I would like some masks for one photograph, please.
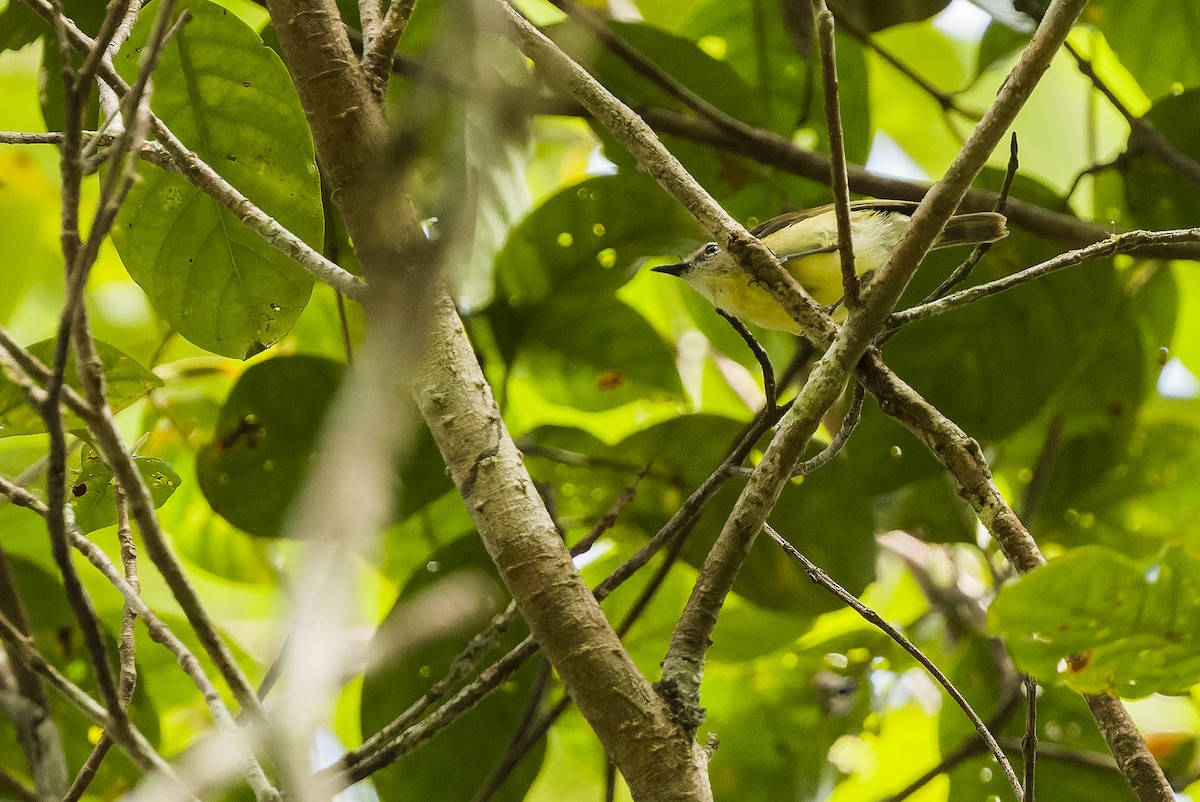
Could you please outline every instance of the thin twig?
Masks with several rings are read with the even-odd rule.
[[[362,746],[345,754],[334,764],[320,773],[321,777],[332,781],[337,788],[344,788],[374,773],[433,736],[434,732],[414,734],[411,729],[420,720],[423,726],[429,719],[421,719],[432,704],[474,669],[480,659],[494,644],[515,616],[515,605],[500,615],[452,661],[450,671],[396,719],[366,740]],[[729,476],[729,467],[740,463],[770,424],[766,414],[760,414],[741,436],[722,462],[648,542],[593,589],[596,597],[601,601],[648,563],[658,551],[669,544],[681,544],[707,503]],[[536,645],[526,639],[479,676],[429,717],[438,716],[437,729],[447,726],[485,695],[501,685],[530,656],[536,652]],[[442,711],[451,705],[455,707],[443,715]]]
[[[810,474],[823,467],[840,454],[858,424],[860,420],[865,397],[865,389],[860,385],[856,384],[853,393],[851,404],[838,431],[830,442],[819,453],[808,459],[799,463],[793,473],[794,477]]]
[[[931,293],[921,303],[925,303],[945,296],[955,287],[964,282],[984,255],[990,250],[995,242],[984,242],[976,245],[969,256]],[[993,210],[1002,214],[1006,208],[1012,183],[1019,168],[1019,152],[1017,135],[1014,131],[1010,137],[1010,155],[1004,180]]]
[[[949,772],[970,758],[983,754],[987,751],[986,745],[977,732],[972,732],[955,748],[940,759],[938,763],[899,791],[878,802],[903,802],[938,776]],[[1019,696],[1013,692],[1003,697],[997,710],[986,723],[989,732],[1001,730],[1016,712]],[[997,740],[1009,752],[1003,738]]]
[[[944,673],[914,644],[897,629],[843,588],[779,534],[768,524],[764,524],[763,529],[787,554],[801,563],[812,581],[829,592],[860,615],[865,620],[874,625],[916,659],[945,690],[968,717],[1000,766],[1013,790],[1015,798],[1020,802],[1024,798],[1020,782],[999,745],[985,723]]]
[[[778,392],[773,368],[769,355],[745,325],[738,319],[718,307],[717,313],[724,318],[746,343],[759,365],[762,373],[766,409],[773,410],[778,407]]]
[[[189,800],[195,799],[178,780],[170,767],[134,725],[130,724],[117,728],[114,719],[105,709],[85,692],[59,672],[5,616],[0,615],[0,639],[14,648],[22,661],[41,676],[70,703],[86,716],[93,724],[113,733],[119,745],[137,767],[145,772],[160,771],[165,777],[174,778],[176,784]]]
[[[1021,285],[1067,267],[1071,267],[1093,259],[1133,252],[1144,247],[1163,244],[1200,243],[1200,228],[1157,231],[1133,231],[1115,235],[1086,247],[1061,254],[1049,260],[988,283],[978,285],[958,291],[938,300],[908,308],[893,314],[889,320],[889,326],[899,326],[947,312],[973,302]]]
[[[842,280],[843,299],[848,310],[856,309],[860,303],[860,287],[855,267],[855,259],[850,212],[850,202],[844,138],[839,97],[834,22],[834,16],[824,0],[811,0],[819,49],[824,92],[824,108],[828,133],[831,171],[830,185],[833,192],[838,234],[838,249]]]
[[[1035,772],[1038,746],[1037,731],[1037,680],[1031,675],[1027,675],[1024,680],[1024,685],[1026,692],[1026,710],[1025,733],[1021,742],[1021,750],[1023,761],[1023,784],[1026,802],[1035,802]]]
[[[854,23],[853,19],[848,15],[844,15],[836,21],[838,26],[872,50],[883,60],[925,93],[939,105],[944,112],[954,112],[967,119],[977,122],[981,116],[978,112],[966,110],[957,103],[953,94],[940,89],[927,80],[888,49],[884,47],[872,36]]]
[[[201,693],[217,725],[240,739],[237,726],[220,693],[208,678],[196,657],[158,616],[148,606],[134,587],[130,584],[102,550],[75,528],[71,528],[71,545],[86,557],[122,595],[126,603],[144,622],[152,639],[164,646],[172,655],[181,669]],[[0,476],[0,492],[9,497],[14,504],[27,508],[44,517],[49,513],[46,504],[24,489]],[[244,769],[249,774],[262,771],[252,760]],[[118,744],[123,744],[120,738],[116,738]],[[261,782],[256,779],[251,785]]]
[[[126,601],[124,605],[121,634],[118,644],[119,662],[119,695],[123,708],[128,711],[136,686],[137,677],[136,660],[135,627],[138,614]],[[135,592],[140,593],[140,585],[137,572],[137,553],[129,520],[128,503],[119,485],[114,494],[117,517],[117,533],[126,581]],[[81,798],[94,778],[101,764],[114,742],[106,731],[100,738],[81,768],[67,793],[63,798],[63,802],[73,802]]]
[[[1125,119],[1131,128],[1131,140],[1138,140],[1138,144],[1149,149],[1167,166],[1194,185],[1200,187],[1200,163],[1179,148],[1147,119],[1134,115],[1097,73],[1092,62],[1085,57],[1069,41],[1064,43],[1065,48],[1075,60],[1081,73],[1089,79],[1093,85]]]
[[[797,464],[792,474],[793,478],[810,474],[825,466],[841,452],[859,422],[866,392],[861,385],[856,385],[851,404],[838,431],[828,444],[814,456]],[[742,466],[735,466],[729,469],[731,475],[747,477],[753,475],[753,469]]]
[[[60,405],[70,351],[71,338],[92,261],[83,257],[79,229],[80,197],[82,181],[82,124],[88,86],[78,87],[65,29],[65,18],[60,9],[55,9],[54,22],[60,48],[66,55],[62,67],[65,109],[65,127],[59,162],[61,179],[60,245],[66,271],[66,293],[57,329],[52,370],[45,385],[45,394],[38,407],[49,437],[49,463],[46,488],[48,513],[46,520],[52,555],[62,577],[66,596],[79,627],[92,664],[96,682],[108,713],[120,727],[125,726],[124,715],[120,707],[115,676],[105,647],[103,631],[94,607],[72,562],[68,530],[72,522],[70,509],[66,499],[66,439],[64,418]]]

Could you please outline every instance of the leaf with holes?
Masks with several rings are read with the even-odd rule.
[[[990,630],[1003,637],[1018,665],[1048,683],[1058,678],[1077,691],[1088,693],[1114,692],[1131,699],[1154,693],[1183,693],[1200,679],[1200,552],[1184,546],[1170,546],[1147,565],[1136,562],[1113,550],[1092,546],[1077,548],[1004,587],[989,610]]]
[[[92,448],[86,446],[81,469],[71,485],[71,503],[74,510],[75,520],[83,534],[117,524],[114,490],[113,473]],[[180,477],[169,463],[159,458],[136,456],[134,461],[148,488],[156,508],[161,507],[172,495],[181,482]]]
[[[320,425],[344,373],[344,364],[314,356],[284,356],[253,365],[242,374],[221,409],[213,439],[197,455],[196,467],[199,485],[215,512],[248,533],[265,537],[279,537],[287,511],[308,470]]]
[[[115,412],[125,408],[151,390],[162,386],[162,381],[153,373],[143,367],[122,351],[102,341],[95,341],[96,348],[104,367],[104,374],[110,407]],[[41,416],[27,402],[23,390],[0,374],[0,437],[37,433],[46,431]],[[28,346],[27,350],[47,367],[53,362],[56,340],[48,339]],[[72,352],[69,357],[65,375],[67,385],[82,393]],[[83,422],[74,414],[66,413],[64,423],[66,429],[83,428]]]
[[[188,0],[178,5],[192,17],[167,46],[155,76],[152,108],[188,147],[260,208],[314,247],[322,245],[323,223],[318,177],[310,133],[295,90],[281,61],[252,30],[225,9],[203,0]],[[275,344],[291,329],[311,294],[313,278],[184,178],[149,165],[140,166],[141,181],[135,184],[114,228],[113,239],[129,273],[145,291],[157,312],[190,341],[211,352],[244,359]],[[155,16],[152,10],[142,16],[115,62],[126,79],[132,78]]]

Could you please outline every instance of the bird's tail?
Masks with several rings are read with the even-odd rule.
[[[957,215],[951,217],[941,235],[933,247],[938,248],[994,242],[1007,236],[1006,217],[998,212],[976,212]]]

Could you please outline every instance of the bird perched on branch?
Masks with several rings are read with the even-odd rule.
[[[784,214],[766,221],[751,232],[771,250],[790,273],[818,303],[828,307],[837,304],[843,295],[835,206],[830,205]],[[680,263],[655,267],[651,270],[682,278],[719,309],[746,322],[771,329],[801,334],[800,327],[762,286],[716,243],[707,243]],[[857,200],[850,203],[851,234],[857,274],[861,277],[882,267],[903,236],[918,203],[893,200]],[[939,248],[994,242],[1007,236],[1006,218],[996,211],[953,215],[932,247]]]

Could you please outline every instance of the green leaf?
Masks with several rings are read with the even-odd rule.
[[[289,505],[307,474],[321,424],[346,369],[341,362],[310,356],[277,357],[251,366],[243,373],[222,406],[213,440],[198,452],[196,466],[199,485],[215,512],[250,534],[266,537],[279,537]]]
[[[1033,571],[1001,590],[988,613],[992,632],[1003,637],[1017,663],[1044,682],[1062,681],[1081,693],[1113,692],[1133,699],[1155,693],[1184,693],[1200,679],[1200,552],[1184,546],[1168,546],[1156,560],[1144,565],[1104,547],[1080,547]]]
[[[586,303],[613,293],[629,280],[647,256],[669,252],[674,247],[690,244],[702,236],[695,222],[651,179],[633,174],[592,177],[551,197],[528,215],[511,233],[496,262],[497,297],[514,307],[526,307],[545,301],[560,303],[569,300]]]
[[[112,472],[93,449],[85,447],[81,469],[72,482],[72,504],[77,524],[83,534],[117,524],[114,493],[115,489]],[[134,463],[149,489],[155,508],[161,507],[172,495],[181,482],[180,477],[168,462],[159,458],[135,456]]]
[[[634,532],[638,546],[659,529],[686,498],[715,469],[744,424],[714,415],[685,415],[648,428],[609,448],[579,430],[545,427],[522,438],[521,447],[534,453],[529,465],[534,477],[551,485],[562,516],[569,521],[593,521],[605,512],[636,471],[649,465],[649,472],[639,485],[635,497],[619,518],[620,525]],[[777,529],[852,593],[860,592],[874,577],[874,519],[870,502],[846,504],[850,481],[842,462],[836,461],[820,471],[786,487],[770,519]],[[768,609],[814,616],[840,606],[832,596],[815,586],[800,565],[764,536],[749,554],[733,590],[755,604]],[[736,479],[728,482],[704,510],[681,555],[697,568],[707,555],[745,482]]]
[[[643,318],[626,305],[612,298],[603,298],[587,304],[558,303],[541,305],[520,338],[511,367],[512,376],[529,379],[546,401],[588,411],[611,409],[640,399],[661,400],[682,400],[683,391],[675,364],[673,351]]]
[[[1094,0],[1087,6],[1087,20],[1098,26],[1124,66],[1133,74],[1149,97],[1156,99],[1180,88],[1200,86],[1200,53],[1195,46],[1194,33],[1200,26],[1200,5],[1172,0],[1144,0],[1134,3],[1123,0]]]
[[[160,379],[117,348],[98,340],[94,342],[103,365],[109,404],[114,412],[124,409],[150,391],[163,385]],[[45,431],[41,416],[28,404],[21,388],[0,375],[0,437],[36,433]],[[27,350],[49,368],[53,363],[56,340],[48,339],[29,345]],[[69,353],[65,376],[67,385],[82,393],[72,349]],[[83,429],[83,422],[72,413],[65,412],[64,423],[66,429]]]
[[[1126,194],[1129,210],[1137,225],[1150,229],[1191,228],[1200,217],[1200,204],[1194,184],[1167,165],[1151,152],[1138,154],[1124,171]],[[1169,95],[1159,99],[1144,117],[1151,123],[1179,149],[1194,160],[1200,160],[1200,131],[1194,123],[1200,113],[1200,89],[1195,89],[1176,95]],[[1130,147],[1136,153],[1137,137],[1131,136]]]
[[[452,658],[463,649],[491,615],[502,610],[509,600],[478,537],[471,533],[432,554],[427,569],[410,580],[372,641],[371,653],[389,656],[400,648],[400,656],[374,663],[366,672],[362,688],[361,721],[364,735],[377,731],[424,693],[450,666]],[[538,660],[529,660],[509,680],[427,744],[371,777],[382,799],[402,801],[435,799],[453,802],[471,800],[505,752],[526,711],[537,674]],[[420,593],[437,594],[441,583],[450,578],[475,580],[480,599],[446,601],[460,609],[470,604],[477,616],[448,631],[428,632],[407,604]],[[539,771],[546,747],[542,739],[516,768],[492,799],[513,802],[522,800]],[[523,624],[515,622],[489,659],[493,660],[515,645],[528,633]]]
[[[949,4],[949,0],[893,0],[887,3],[879,3],[874,0],[833,0],[828,4],[838,20],[848,21],[860,30],[875,32],[901,24],[921,21],[937,15]],[[804,0],[787,0],[789,3],[812,7]]]
[[[193,18],[168,44],[155,77],[152,108],[187,146],[258,206],[308,243],[319,249],[323,233],[319,185],[311,137],[293,85],[277,55],[234,15],[205,0],[186,0],[175,13],[187,10]],[[309,299],[314,279],[182,177],[144,164],[112,234],[125,267],[147,294],[156,311],[189,340],[207,351],[244,359],[274,344],[288,332]],[[143,15],[115,62],[125,78],[132,78],[154,17],[152,5]]]
[[[1156,552],[1164,542],[1178,542],[1200,547],[1200,433],[1192,419],[1177,422],[1165,420],[1137,428],[1115,465],[1102,450],[1105,444],[1089,438],[1066,446],[1056,473],[1063,475],[1061,496],[1047,500],[1047,513],[1042,531],[1048,539],[1066,544],[1099,543],[1133,556]],[[1109,464],[1109,470],[1097,479],[1089,463]],[[1085,473],[1082,480],[1072,478],[1075,473]]]
[[[1000,61],[1018,53],[1029,41],[1029,34],[1018,31],[1009,26],[993,20],[988,26],[979,43],[976,71],[976,77],[981,75]]]
[[[200,488],[215,512],[245,532],[262,537],[279,537],[291,503],[308,473],[323,422],[345,372],[344,363],[305,354],[268,359],[245,370],[220,410],[213,439],[197,453],[196,467]],[[411,454],[399,474],[396,502],[397,516],[409,515],[453,488],[428,429],[418,423],[414,428]]]

